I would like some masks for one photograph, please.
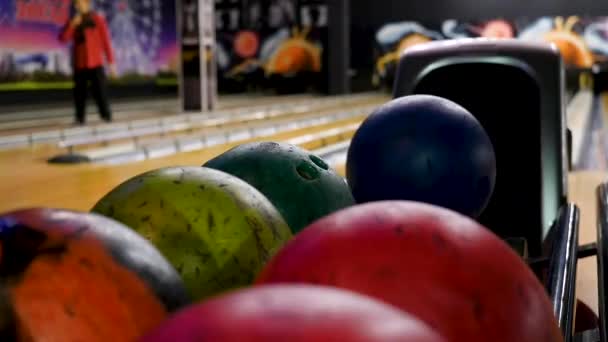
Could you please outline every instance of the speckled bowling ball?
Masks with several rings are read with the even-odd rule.
[[[151,171],[135,177],[118,186],[98,202],[93,211],[113,218],[129,226],[152,242],[175,267],[182,277],[189,292],[197,300],[232,289],[251,284],[266,262],[291,236],[289,228],[275,207],[257,190],[243,181],[224,172],[196,166],[192,167],[169,167]]]

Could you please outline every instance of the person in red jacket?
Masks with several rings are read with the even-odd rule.
[[[92,94],[96,102],[101,117],[105,122],[110,122],[112,118],[110,107],[108,103],[105,86],[104,54],[110,67],[111,75],[116,77],[116,68],[114,62],[114,56],[107,24],[104,18],[91,9],[91,0],[75,0],[76,13],[65,26],[61,32],[59,39],[63,42],[73,42],[72,50],[74,77],[74,97],[76,113],[76,122],[83,125],[86,120],[85,113],[88,85],[90,81]]]

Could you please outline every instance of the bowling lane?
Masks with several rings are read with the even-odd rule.
[[[581,156],[582,161],[579,170],[570,174],[569,199],[581,208],[581,223],[579,240],[580,244],[593,243],[597,240],[596,224],[597,220],[597,206],[595,202],[597,186],[608,179],[608,147],[607,143],[608,131],[608,93],[594,98],[588,128],[586,132],[584,152]],[[579,261],[577,276],[577,296],[591,307],[597,314],[598,310],[597,275],[597,258],[588,258]]]
[[[578,205],[581,211],[580,222],[579,244],[595,243],[597,239],[597,233],[596,229],[597,219],[596,188],[600,184],[608,179],[608,172],[604,171],[577,171],[570,174],[569,179],[569,200]],[[597,274],[597,261],[595,257],[579,260],[577,268],[577,297],[587,304],[597,313],[598,309]]]
[[[602,170],[608,170],[608,93],[602,96],[602,101],[600,101],[599,106],[601,106],[601,114],[600,118],[601,126],[598,130],[598,137],[599,135],[598,144],[598,149],[601,153],[603,158]]]
[[[65,106],[54,109],[43,109],[23,110],[23,108],[8,109],[0,117],[0,135],[9,134],[25,134],[49,130],[69,128],[74,120],[71,106]],[[139,119],[170,116],[180,111],[178,99],[147,99],[113,104],[115,122],[124,122]],[[221,96],[218,102],[217,110],[225,110],[248,106],[252,104],[259,105],[264,105],[294,102],[302,102],[312,99],[313,95],[307,94],[283,96],[249,95],[233,95]],[[89,124],[95,125],[103,123],[98,116],[96,108],[91,102],[87,108],[87,120]]]
[[[232,118],[215,117],[205,122],[191,122],[167,133],[140,137],[134,146],[131,138],[123,140],[133,146],[133,153],[148,146],[187,137],[191,138],[196,137],[203,139],[215,135],[228,134],[245,130],[245,135],[253,135],[257,131],[265,131],[261,128],[269,127],[280,122],[291,123],[296,123],[295,127],[301,125],[310,118],[322,118],[340,112],[345,112],[359,108],[379,105],[384,100],[383,98],[357,99],[348,100],[344,97],[344,101],[334,102],[307,103],[289,106],[281,110],[265,110],[246,112]],[[113,143],[120,143],[116,139]]]
[[[333,109],[313,110],[296,113],[289,113],[269,119],[250,121],[245,120],[237,125],[224,126],[219,128],[204,129],[198,132],[190,132],[186,134],[170,134],[161,138],[142,140],[136,144],[132,143],[117,153],[107,148],[85,151],[81,153],[87,155],[93,162],[106,163],[129,162],[152,158],[156,158],[177,153],[203,149],[211,146],[228,142],[233,142],[237,143],[253,137],[263,139],[276,133],[290,131],[307,127],[314,127],[320,124],[351,118],[358,118],[363,119],[376,104],[367,104],[363,106],[341,106]]]
[[[608,166],[608,160],[607,137],[608,131],[606,118],[608,114],[606,113],[605,106],[608,97],[607,93],[602,95],[593,97],[588,116],[588,123],[585,129],[582,143],[580,159],[574,167],[578,170],[606,170]]]
[[[579,92],[571,98],[568,106],[567,115],[567,124],[572,134],[572,163],[574,168],[578,169],[582,163],[582,157],[587,140],[587,133],[592,118],[591,111],[593,104],[594,96],[592,90],[585,90]]]
[[[295,110],[297,107],[307,107],[306,103],[311,102],[310,99],[297,106],[295,105],[287,107],[288,110],[283,113],[277,112],[273,112],[271,117],[253,119],[249,118],[242,119],[236,117],[220,124],[223,130],[228,128],[237,129],[255,121],[259,124],[270,125],[280,120],[284,120],[288,118],[280,115],[290,115],[288,119],[298,120],[309,115],[319,115],[333,111],[354,109],[360,106],[379,103],[385,98],[381,96],[380,97],[344,98],[344,103],[340,98],[328,99],[327,103],[323,102],[313,105],[307,111],[302,108]],[[203,136],[207,133],[218,131],[211,122],[208,125],[205,120],[197,123],[194,129],[181,129],[171,133],[147,135],[138,138],[137,144],[134,144],[133,139],[115,139],[106,143],[98,143],[89,145],[89,147],[84,149],[84,152],[110,148],[117,148],[123,143],[123,151],[135,149],[140,145],[153,144],[160,141],[190,135],[197,134]],[[29,147],[0,151],[0,160],[10,160],[12,164],[30,161],[43,162],[50,157],[54,155],[65,153],[66,150],[58,147],[54,142],[53,144],[36,144]],[[249,115],[246,111],[243,115]],[[332,103],[339,100],[339,103]],[[289,110],[294,110],[292,114]],[[80,147],[77,150],[84,148]],[[261,106],[260,109],[265,107]]]
[[[598,96],[594,96],[591,103],[584,134],[581,140],[581,148],[579,160],[575,165],[575,169],[580,171],[587,170],[591,171],[594,170],[603,171],[608,170],[608,92]]]
[[[74,120],[71,108],[65,107],[45,110],[37,110],[21,112],[7,113],[0,115],[0,135],[7,135],[28,134],[53,130],[58,130],[72,128]],[[178,102],[173,99],[162,99],[158,100],[153,100],[120,104],[113,106],[113,123],[125,122],[138,119],[159,118],[174,115],[178,107]],[[100,119],[96,108],[90,105],[87,109],[87,126],[91,127],[103,125],[106,124]]]
[[[103,195],[122,182],[138,174],[161,167],[185,165],[201,165],[209,159],[238,144],[230,143],[215,146],[199,151],[182,153],[158,159],[152,159],[140,162],[117,166],[103,165],[54,166],[39,162],[32,161],[19,163],[14,163],[8,159],[0,158],[0,165],[12,165],[0,168],[0,191],[11,196],[0,196],[0,210],[5,211],[23,207],[46,206],[80,210],[89,210]],[[277,134],[263,140],[287,141],[297,137],[317,133],[321,131],[361,123],[361,118],[357,118],[338,122],[332,122],[325,124]],[[239,142],[242,143],[259,140],[254,138]]]

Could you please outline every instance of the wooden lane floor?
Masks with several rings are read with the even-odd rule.
[[[578,205],[581,211],[581,222],[579,240],[579,244],[595,243],[597,239],[597,212],[596,189],[599,184],[608,180],[608,173],[599,171],[579,171],[571,174],[569,178],[569,197],[570,201]],[[592,308],[597,314],[598,310],[597,260],[593,257],[580,260],[578,263],[577,276],[577,297]]]
[[[34,158],[19,158],[10,153],[0,153],[0,192],[6,195],[0,197],[0,213],[19,208],[41,206],[82,210],[88,210],[104,195],[120,183],[140,173],[162,167],[173,166],[201,165],[208,160],[237,144],[237,143],[219,145],[198,151],[178,154],[167,157],[122,165],[50,165]],[[282,133],[263,139],[265,140],[284,141],[295,137],[318,132],[329,129],[360,123],[361,118],[355,118]],[[250,139],[239,143],[254,141],[258,139]]]

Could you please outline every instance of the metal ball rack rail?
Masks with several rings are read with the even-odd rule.
[[[528,260],[531,267],[540,279],[544,279],[546,289],[552,300],[553,308],[566,342],[608,342],[608,336],[607,313],[608,305],[605,288],[608,273],[608,218],[608,182],[598,186],[596,191],[598,209],[597,230],[597,243],[579,246],[579,210],[575,204],[568,204],[562,208],[561,212],[552,229],[549,250],[550,258],[544,259]],[[577,270],[577,264],[580,259],[587,258],[597,256],[599,325],[597,329],[574,333],[574,317],[577,302],[575,293]]]

